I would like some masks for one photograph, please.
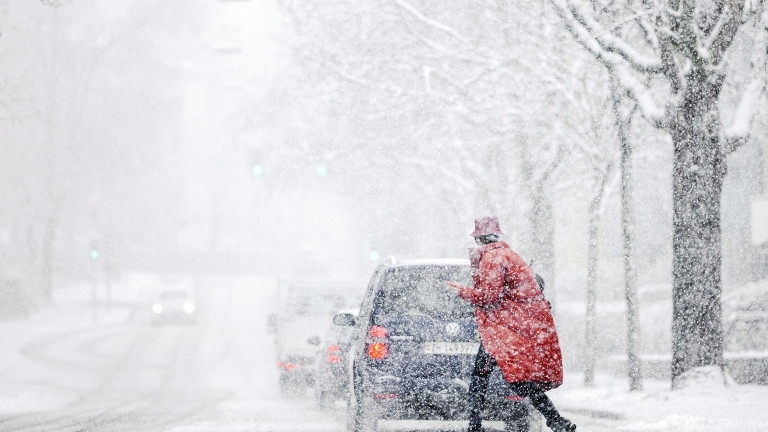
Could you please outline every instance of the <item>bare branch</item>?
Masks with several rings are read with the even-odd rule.
[[[648,56],[638,52],[623,40],[613,35],[587,14],[583,12],[583,6],[576,0],[565,0],[567,3],[567,9],[571,15],[594,39],[601,49],[607,52],[617,54],[638,72],[661,73],[662,65],[660,58],[653,56]]]
[[[482,64],[489,64],[491,65],[498,64],[497,60],[494,64],[494,59],[490,58],[486,58],[482,56],[484,50],[476,49],[470,49],[457,52],[456,47],[448,47],[417,32],[410,23],[405,22],[406,27],[417,41],[422,43],[435,51],[435,59],[441,59],[449,56],[456,59],[471,63]]]
[[[538,180],[539,183],[546,183],[556,171],[559,166],[563,160],[566,154],[566,146],[562,141],[558,141],[557,146],[556,153],[546,168],[542,170]]]
[[[430,26],[440,30],[453,36],[464,42],[468,40],[457,31],[450,27],[442,23],[425,16],[404,0],[396,0],[396,3],[409,12],[415,17]]]

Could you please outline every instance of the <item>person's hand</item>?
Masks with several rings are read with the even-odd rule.
[[[458,293],[458,292],[462,287],[462,285],[452,281],[446,281],[446,285],[451,288]]]

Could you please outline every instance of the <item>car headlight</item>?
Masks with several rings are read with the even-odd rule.
[[[193,303],[185,303],[183,307],[184,312],[188,314],[190,314],[194,313],[195,309],[195,304]]]
[[[162,313],[163,307],[162,309],[162,305],[155,303],[157,304],[153,304],[151,309],[153,313],[158,314]]]

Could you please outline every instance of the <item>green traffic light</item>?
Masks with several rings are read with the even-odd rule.
[[[372,261],[378,261],[380,258],[380,254],[376,251],[370,251],[369,254],[369,259]]]
[[[319,165],[315,166],[315,174],[320,177],[324,177],[327,176],[328,172],[328,168],[326,166],[322,165]]]
[[[250,173],[251,172],[252,177],[257,178],[263,175],[264,173],[264,169],[261,165],[257,164],[256,164],[251,167]]]
[[[94,249],[92,249],[90,253],[90,257],[92,260],[96,260],[99,258],[100,254],[100,253],[98,250]]]

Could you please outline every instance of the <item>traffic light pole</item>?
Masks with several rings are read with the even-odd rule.
[[[98,287],[97,280],[97,264],[94,262],[92,266],[91,276],[92,292],[91,298],[92,310],[92,320],[94,324],[98,322],[97,297],[97,291]]]

